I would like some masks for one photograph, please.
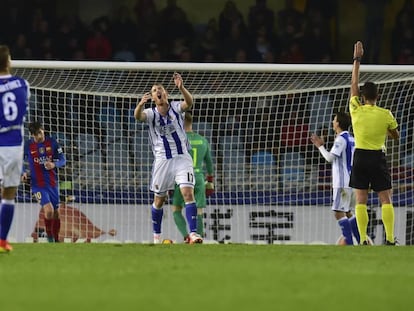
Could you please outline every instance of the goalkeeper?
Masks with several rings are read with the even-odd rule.
[[[213,174],[214,169],[211,154],[211,149],[209,143],[206,138],[192,130],[192,114],[186,111],[184,121],[184,126],[191,148],[190,153],[193,160],[195,179],[195,196],[197,208],[197,232],[200,236],[204,236],[203,214],[203,210],[206,205],[206,196],[210,196],[214,193]],[[185,243],[189,243],[189,239],[186,221],[182,214],[182,210],[184,205],[184,201],[178,186],[176,185],[174,192],[172,201],[173,207],[172,206],[174,220],[178,229],[183,236]],[[205,174],[205,169],[207,173],[207,178]]]

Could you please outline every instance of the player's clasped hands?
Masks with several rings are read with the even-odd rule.
[[[50,170],[55,168],[55,164],[53,162],[49,161],[48,161],[44,163],[44,165],[46,169],[46,170]]]
[[[324,142],[323,138],[318,136],[317,134],[313,133],[312,132],[310,139],[313,144],[317,147],[323,146]]]

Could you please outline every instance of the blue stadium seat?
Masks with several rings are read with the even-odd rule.
[[[105,106],[107,107],[103,107],[100,109],[99,120],[100,122],[103,127],[112,128],[113,128],[113,124],[120,124],[121,122],[121,114],[118,108],[117,108],[113,106]]]
[[[70,141],[64,133],[58,132],[51,135],[58,141],[58,142],[62,147],[69,146],[71,145]]]
[[[274,189],[278,189],[279,185],[278,186],[277,168],[276,161],[274,156],[271,152],[265,151],[260,151],[255,153],[251,156],[250,167],[250,189],[254,191],[260,191]]]
[[[211,142],[212,138],[212,127],[210,123],[208,122],[194,122],[193,125],[193,131],[203,136],[210,142]]]
[[[251,160],[251,164],[258,164],[269,165],[273,165],[276,163],[274,155],[270,152],[266,151],[260,151],[253,154]]]
[[[281,175],[281,179],[283,191],[290,192],[294,192],[303,190],[305,186],[305,161],[302,154],[298,152],[288,152],[280,155],[280,163],[279,161]]]

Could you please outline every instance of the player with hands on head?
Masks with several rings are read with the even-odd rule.
[[[40,122],[34,121],[28,126],[31,137],[25,145],[24,159],[27,160],[29,166],[31,190],[34,196],[39,203],[44,212],[44,219],[47,238],[50,243],[59,242],[60,221],[59,212],[59,188],[58,173],[57,169],[63,167],[66,163],[66,159],[61,147],[55,138],[45,135],[44,128]],[[22,181],[27,182],[29,175],[25,169],[22,175]]]
[[[30,93],[30,87],[28,82],[23,78],[11,75],[11,56],[9,47],[5,45],[0,45],[0,166],[1,188],[0,225],[0,253],[7,253],[13,250],[7,239],[14,216],[15,200],[18,186],[20,185],[20,179],[23,162],[23,129],[24,121],[28,108]]]
[[[150,186],[150,190],[154,193],[154,199],[151,208],[151,214],[153,226],[153,241],[157,244],[162,242],[161,231],[163,213],[163,206],[168,196],[168,192],[178,185],[185,203],[186,216],[190,231],[189,237],[191,244],[198,243],[202,243],[203,239],[197,232],[197,207],[194,194],[195,177],[193,167],[193,162],[190,154],[188,140],[184,128],[184,113],[192,108],[193,104],[193,98],[191,94],[184,86],[182,76],[178,73],[174,73],[173,77],[175,85],[184,97],[184,101],[169,101],[167,92],[163,85],[156,83],[153,85],[150,92],[144,94],[134,110],[134,118],[139,121],[144,122],[148,125],[149,135],[150,140],[154,157]],[[145,103],[151,99],[155,106],[144,109]]]
[[[194,190],[197,207],[197,232],[200,236],[204,237],[203,213],[206,206],[206,198],[214,194],[214,184],[213,179],[214,170],[210,145],[206,138],[199,134],[194,132],[192,127],[193,121],[193,116],[189,111],[185,112],[184,125],[188,140],[191,146],[190,153],[192,157],[195,177],[195,188]],[[189,237],[187,229],[187,224],[182,214],[182,209],[184,205],[184,201],[178,186],[176,186],[174,192],[172,202],[173,217],[176,225],[183,237],[185,242],[189,244]]]
[[[353,216],[351,211],[355,204],[355,197],[352,188],[349,187],[349,182],[352,164],[352,156],[354,151],[355,143],[353,136],[348,131],[351,124],[351,118],[346,112],[337,112],[332,122],[332,127],[336,134],[333,146],[329,152],[324,146],[324,139],[315,134],[311,134],[311,141],[319,150],[322,156],[330,163],[332,163],[332,177],[333,199],[332,210],[340,228],[345,241],[346,245],[353,245],[353,235],[359,245],[360,237],[358,230],[355,216]]]
[[[392,185],[391,176],[387,162],[385,151],[386,151],[385,143],[388,136],[395,140],[399,140],[398,124],[390,110],[377,106],[377,101],[379,96],[377,84],[371,82],[367,82],[361,87],[361,95],[359,85],[359,71],[362,58],[364,54],[363,43],[359,41],[354,44],[353,63],[350,100],[349,107],[352,120],[352,126],[355,138],[355,149],[350,180],[350,186],[355,189],[356,199],[356,216],[361,240],[361,244],[368,245],[367,229],[369,218],[367,210],[369,188],[376,192],[381,203],[381,214],[383,224],[385,229],[386,245],[396,245],[394,234],[394,208],[392,202]],[[362,103],[359,96],[362,95]]]

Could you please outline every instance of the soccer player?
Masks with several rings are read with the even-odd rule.
[[[332,122],[333,129],[336,135],[333,146],[330,151],[326,150],[324,146],[324,140],[315,134],[311,134],[311,140],[326,160],[332,164],[333,203],[332,208],[335,217],[341,229],[346,245],[353,245],[353,234],[358,243],[360,239],[355,216],[353,216],[351,211],[355,204],[355,197],[352,188],[349,187],[349,182],[352,163],[352,157],[354,150],[355,143],[352,135],[347,131],[351,124],[351,118],[347,113],[341,112],[337,112]]]
[[[16,192],[20,182],[20,176],[23,163],[23,125],[25,116],[27,112],[30,95],[30,90],[29,83],[20,77],[11,75],[11,56],[8,46],[0,45],[0,102],[2,106],[0,109],[0,176],[2,176],[1,193],[0,222],[0,253],[12,251],[12,247],[7,240],[8,235],[12,222],[14,214]]]
[[[45,228],[47,236],[49,242],[59,242],[60,221],[58,207],[59,209],[59,185],[57,168],[63,167],[67,162],[62,149],[54,137],[45,136],[44,128],[40,122],[36,121],[29,124],[29,131],[32,137],[26,142],[24,153],[29,165],[30,175],[30,180],[32,192],[40,204],[44,212],[44,216]],[[22,175],[22,181],[28,181],[28,174],[25,170]]]
[[[194,189],[197,208],[197,232],[200,236],[204,237],[203,218],[203,210],[206,206],[206,196],[211,196],[214,191],[213,175],[214,170],[209,143],[206,138],[199,134],[194,132],[192,128],[193,120],[192,114],[186,111],[184,121],[184,128],[191,147],[190,153],[192,157],[195,177],[195,189]],[[182,214],[182,209],[184,205],[184,201],[178,186],[176,186],[174,191],[172,205],[173,215],[176,226],[184,238],[185,243],[189,243],[189,237],[187,229],[187,224]],[[205,170],[207,174],[206,177]]]
[[[349,104],[356,147],[353,160],[353,166],[350,179],[350,186],[355,189],[356,195],[356,217],[362,244],[368,245],[367,236],[367,229],[369,218],[367,210],[368,192],[371,189],[376,192],[381,203],[382,217],[382,221],[385,229],[386,241],[386,245],[396,245],[394,234],[394,210],[392,202],[392,188],[391,177],[386,158],[385,151],[385,142],[388,135],[395,140],[399,139],[398,123],[392,114],[389,110],[377,106],[378,92],[377,85],[372,82],[366,82],[361,89],[363,104],[360,100],[359,79],[359,74],[360,64],[364,51],[362,42],[358,41],[354,46],[350,104]]]
[[[157,83],[153,85],[150,92],[144,94],[134,110],[134,118],[142,122],[147,122],[149,129],[149,135],[155,160],[154,159],[150,189],[154,194],[154,200],[151,209],[152,221],[153,223],[154,243],[161,243],[161,226],[163,214],[163,205],[167,197],[169,191],[174,189],[175,184],[179,185],[181,193],[184,199],[187,219],[190,231],[189,237],[191,243],[202,243],[202,238],[197,232],[197,208],[194,195],[194,189],[195,181],[192,158],[188,150],[189,146],[187,137],[183,126],[184,122],[184,118],[183,114],[193,106],[193,98],[191,94],[184,86],[183,79],[179,73],[174,73],[173,78],[176,86],[184,97],[184,101],[169,101],[167,92],[163,86]],[[149,99],[155,103],[155,107],[148,108],[144,109],[144,105]]]

